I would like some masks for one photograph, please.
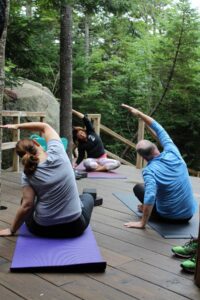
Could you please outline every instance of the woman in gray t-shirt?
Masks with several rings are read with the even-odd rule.
[[[30,122],[32,123],[12,124],[4,125],[3,128],[16,129],[14,130],[23,129],[34,131],[40,131],[46,140],[47,144],[47,149],[46,153],[37,141],[29,139],[24,139],[19,141],[16,146],[16,152],[21,157],[24,168],[22,175],[22,191],[23,195],[21,203],[11,227],[0,231],[0,236],[6,236],[13,235],[25,221],[31,232],[37,235],[49,237],[73,237],[81,235],[89,224],[94,203],[93,197],[89,194],[79,195],[72,167],[59,136],[51,126],[45,123],[37,122]]]

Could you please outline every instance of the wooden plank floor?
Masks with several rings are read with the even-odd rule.
[[[102,255],[107,262],[107,268],[105,273],[79,274],[58,273],[22,274],[10,273],[9,269],[17,237],[0,238],[0,299],[43,299],[47,300],[56,299],[115,300],[122,300],[141,299],[143,300],[200,299],[200,290],[194,283],[194,275],[183,273],[180,267],[181,260],[173,257],[171,253],[171,247],[177,244],[184,243],[186,240],[180,240],[164,239],[148,226],[145,230],[131,229],[126,228],[122,225],[127,221],[137,219],[125,206],[112,195],[113,192],[122,191],[131,192],[134,184],[142,181],[141,173],[133,167],[127,166],[121,166],[119,172],[127,176],[127,179],[82,179],[77,181],[80,194],[84,188],[96,188],[98,195],[103,197],[103,205],[94,208],[91,223],[98,244],[101,250]],[[10,224],[13,217],[20,202],[20,174],[9,172],[3,172],[2,177],[2,193],[1,197],[2,201],[1,205],[7,206],[7,210],[0,210],[0,228],[5,228]],[[200,179],[191,177],[195,195],[198,200],[200,199]]]

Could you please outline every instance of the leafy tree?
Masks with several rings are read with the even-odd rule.
[[[0,27],[0,125],[2,125],[2,119],[3,99],[4,91],[5,79],[4,67],[5,63],[5,51],[6,41],[7,31],[7,27],[9,12],[10,3],[9,0],[4,0],[0,2],[0,14],[1,18]],[[1,149],[2,141],[2,130],[0,133],[0,163],[2,160],[2,147]],[[0,182],[0,195],[1,193],[1,180]],[[1,164],[0,166],[0,176],[1,174]],[[1,204],[0,206],[0,210],[2,208]]]
[[[184,157],[189,166],[195,168],[195,169],[200,167],[200,163],[197,155],[197,150],[199,146],[195,136],[196,132],[199,131],[199,124],[192,121],[198,119],[198,110],[199,101],[198,99],[200,91],[199,86],[197,83],[199,79],[199,69],[198,65],[199,55],[199,18],[196,12],[191,8],[187,0],[182,0],[168,13],[168,23],[165,24],[165,34],[160,43],[157,53],[159,53],[155,67],[157,70],[160,69],[160,80],[163,90],[162,94],[155,107],[160,110],[156,112],[156,116],[162,120],[163,124],[172,132],[174,139],[181,150]]]
[[[41,83],[48,86],[58,97],[61,90],[67,88],[61,86],[59,79],[59,72],[60,20],[59,9],[63,3],[71,6],[73,19],[72,35],[73,59],[73,104],[74,108],[83,112],[102,114],[102,122],[112,129],[130,139],[136,136],[137,128],[137,122],[120,109],[120,104],[124,102],[134,105],[148,113],[155,114],[156,119],[160,120],[174,138],[181,150],[189,166],[194,167],[200,165],[197,153],[198,143],[196,135],[199,130],[198,126],[199,80],[199,57],[200,53],[199,42],[199,16],[190,7],[189,1],[185,0],[174,1],[168,0],[143,1],[99,0],[74,0],[64,2],[59,0],[47,1],[48,0],[17,1],[13,0],[11,4],[11,22],[8,37],[7,59],[9,72],[35,80],[39,78]],[[124,146],[109,140],[108,136],[103,136],[105,146],[110,150],[121,155],[126,152]],[[69,110],[67,116],[62,117],[64,128],[71,117]],[[126,158],[132,161],[135,155],[127,151]],[[22,5],[29,9],[29,13],[23,14]],[[67,105],[60,111],[64,114],[71,104]],[[16,41],[16,31],[19,35]],[[67,124],[68,131],[71,125]],[[71,98],[67,99],[71,103]]]
[[[25,1],[11,1],[10,21],[7,42],[7,49],[6,54],[7,60],[12,62],[16,66],[14,70],[13,69],[15,76],[19,76],[31,79],[37,82],[40,77],[40,82],[54,91],[57,72],[59,64],[59,56],[58,58],[59,47],[57,42],[59,37],[58,24],[55,14],[48,10],[48,17],[46,15],[47,11],[42,11],[40,7],[34,9],[31,17],[24,14],[22,8]]]

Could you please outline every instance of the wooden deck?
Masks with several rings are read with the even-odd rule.
[[[16,237],[0,238],[0,298],[3,300],[21,299],[72,300],[78,299],[93,300],[129,300],[133,299],[152,300],[163,300],[200,299],[200,289],[194,284],[194,276],[181,272],[180,264],[181,260],[173,257],[171,253],[171,247],[176,244],[184,243],[186,240],[178,240],[164,239],[148,226],[145,230],[132,229],[128,229],[123,226],[124,222],[137,218],[119,201],[111,193],[121,191],[131,192],[134,184],[141,181],[141,176],[139,171],[129,166],[121,166],[119,172],[126,175],[127,179],[116,179],[112,180],[108,179],[82,179],[77,181],[80,194],[84,188],[96,188],[99,196],[103,196],[103,205],[94,208],[91,224],[98,244],[101,250],[103,256],[107,262],[107,268],[105,273],[80,274],[54,273],[36,273],[22,274],[10,273],[9,269],[15,245]],[[2,205],[8,206],[6,210],[0,210],[0,227],[5,228],[9,225],[15,213],[20,201],[20,174],[11,172],[3,172],[2,177]],[[192,177],[192,182],[195,194],[198,200],[200,199],[200,179]]]

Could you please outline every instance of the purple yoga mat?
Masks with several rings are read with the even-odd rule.
[[[18,272],[35,271],[39,272],[44,271],[60,271],[97,272],[102,272],[106,269],[106,264],[101,255],[90,225],[80,237],[72,238],[64,238],[60,239],[52,238],[43,238],[32,235],[28,230],[24,223],[20,229],[20,233],[17,240],[10,270],[13,272]]]
[[[88,174],[87,178],[96,179],[126,179],[127,177],[123,175],[113,171],[105,172],[99,172],[91,171],[86,173]],[[76,168],[76,170],[85,171],[86,171],[83,165],[83,163],[80,163]]]
[[[88,176],[86,177],[93,179],[126,179],[127,177],[118,173],[111,171],[109,172],[88,172]]]

